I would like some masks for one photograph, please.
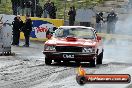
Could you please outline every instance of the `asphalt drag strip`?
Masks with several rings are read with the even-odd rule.
[[[19,47],[13,46],[11,50],[17,54],[14,56],[1,56],[0,59],[0,88],[107,88],[131,88],[132,83],[126,84],[85,84],[84,86],[80,86],[76,81],[76,73],[79,66],[74,63],[75,62],[67,63],[63,63],[59,64],[53,63],[53,64],[49,66],[45,65],[45,57],[42,53],[43,47],[43,43],[39,43],[31,42],[31,46],[29,48],[25,47]],[[103,63],[102,65],[98,65],[95,67],[89,67],[89,63],[84,63],[80,64],[86,71],[89,74],[128,74],[132,75],[132,63],[131,57],[132,45],[131,41],[125,40],[127,41],[122,40],[124,41],[118,39],[118,42],[117,40],[113,42],[106,40],[104,40],[104,50],[105,48]]]

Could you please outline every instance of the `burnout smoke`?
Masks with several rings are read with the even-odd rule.
[[[125,35],[123,34],[128,35],[132,35],[132,15],[130,14],[126,15],[127,17],[125,19],[121,20],[118,21],[116,25],[116,33],[119,34]]]
[[[110,36],[109,37],[109,38],[104,40],[104,47],[105,45],[104,51],[105,49],[104,55],[104,59],[107,58],[108,58],[109,63],[110,62],[114,62],[113,61],[115,62],[114,60],[116,60],[116,62],[120,62],[125,63],[131,63],[132,61],[130,56],[131,56],[132,48],[131,49],[132,45],[132,36],[131,38],[132,34],[132,16],[131,14],[127,14],[129,15],[125,16],[123,20],[120,19],[122,19],[119,15],[119,19],[117,23],[116,24],[115,35]],[[125,36],[127,36],[130,38],[125,38]],[[112,39],[113,36],[116,37]],[[119,35],[121,36],[118,36]]]

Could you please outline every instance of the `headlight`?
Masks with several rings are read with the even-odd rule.
[[[87,53],[94,53],[95,51],[95,49],[91,47],[84,47],[82,50],[82,52]]]
[[[56,50],[54,45],[45,45],[44,48],[44,50],[49,51],[55,51]]]

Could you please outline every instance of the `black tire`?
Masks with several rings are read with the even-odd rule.
[[[96,60],[92,60],[91,62],[90,60],[90,67],[95,67],[96,66],[95,61]]]
[[[83,76],[76,76],[76,80],[79,85],[84,85],[86,82],[86,78]]]
[[[45,58],[45,64],[47,65],[51,65],[52,61],[52,60],[46,57]]]
[[[103,56],[103,52],[102,52],[98,55],[96,63],[98,64],[102,64]]]

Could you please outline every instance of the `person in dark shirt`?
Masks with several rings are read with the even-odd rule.
[[[29,42],[30,34],[32,30],[32,21],[29,16],[28,14],[26,17],[25,25],[24,23],[23,30],[22,28],[25,38],[25,44],[22,46],[29,47]]]
[[[32,1],[26,1],[26,6],[25,4],[26,8],[26,15],[31,15],[31,13]]]
[[[112,11],[108,14],[107,19],[107,33],[115,33],[115,26],[118,19],[117,15],[112,8]]]
[[[69,25],[72,26],[73,26],[75,21],[76,11],[74,6],[73,6],[71,7],[70,8],[70,9],[68,13],[69,17]]]
[[[16,4],[17,8],[17,15],[20,15],[21,11],[21,0],[16,0],[17,2],[17,6]]]
[[[51,2],[50,11],[49,10],[49,15],[51,19],[56,19],[56,13],[57,9],[55,5],[54,6],[54,2]]]
[[[96,17],[96,30],[97,32],[101,32],[101,21],[103,21],[103,13],[101,12],[97,14]]]
[[[13,15],[17,15],[17,10],[18,4],[18,0],[11,0],[12,4]]]
[[[32,4],[31,9],[31,17],[34,17],[35,15],[36,8],[38,3],[39,3],[39,0],[31,0]]]
[[[12,45],[16,45],[19,46],[19,42],[20,34],[20,30],[23,25],[23,22],[20,18],[20,16],[16,16],[14,19],[13,23],[12,21],[13,29],[13,40]]]
[[[48,0],[44,5],[43,10],[44,8],[44,18],[47,18],[49,15],[49,13],[51,9],[51,4],[50,0]]]
[[[25,12],[26,0],[21,0],[20,3],[21,10],[21,14],[23,17],[25,13],[23,12]]]
[[[42,14],[43,14],[43,10],[41,6],[38,4],[36,6],[36,16],[41,18]]]
[[[31,8],[31,17],[34,17],[35,13],[35,9],[37,9],[35,7],[37,0],[35,1],[36,0],[31,0],[32,3]]]

